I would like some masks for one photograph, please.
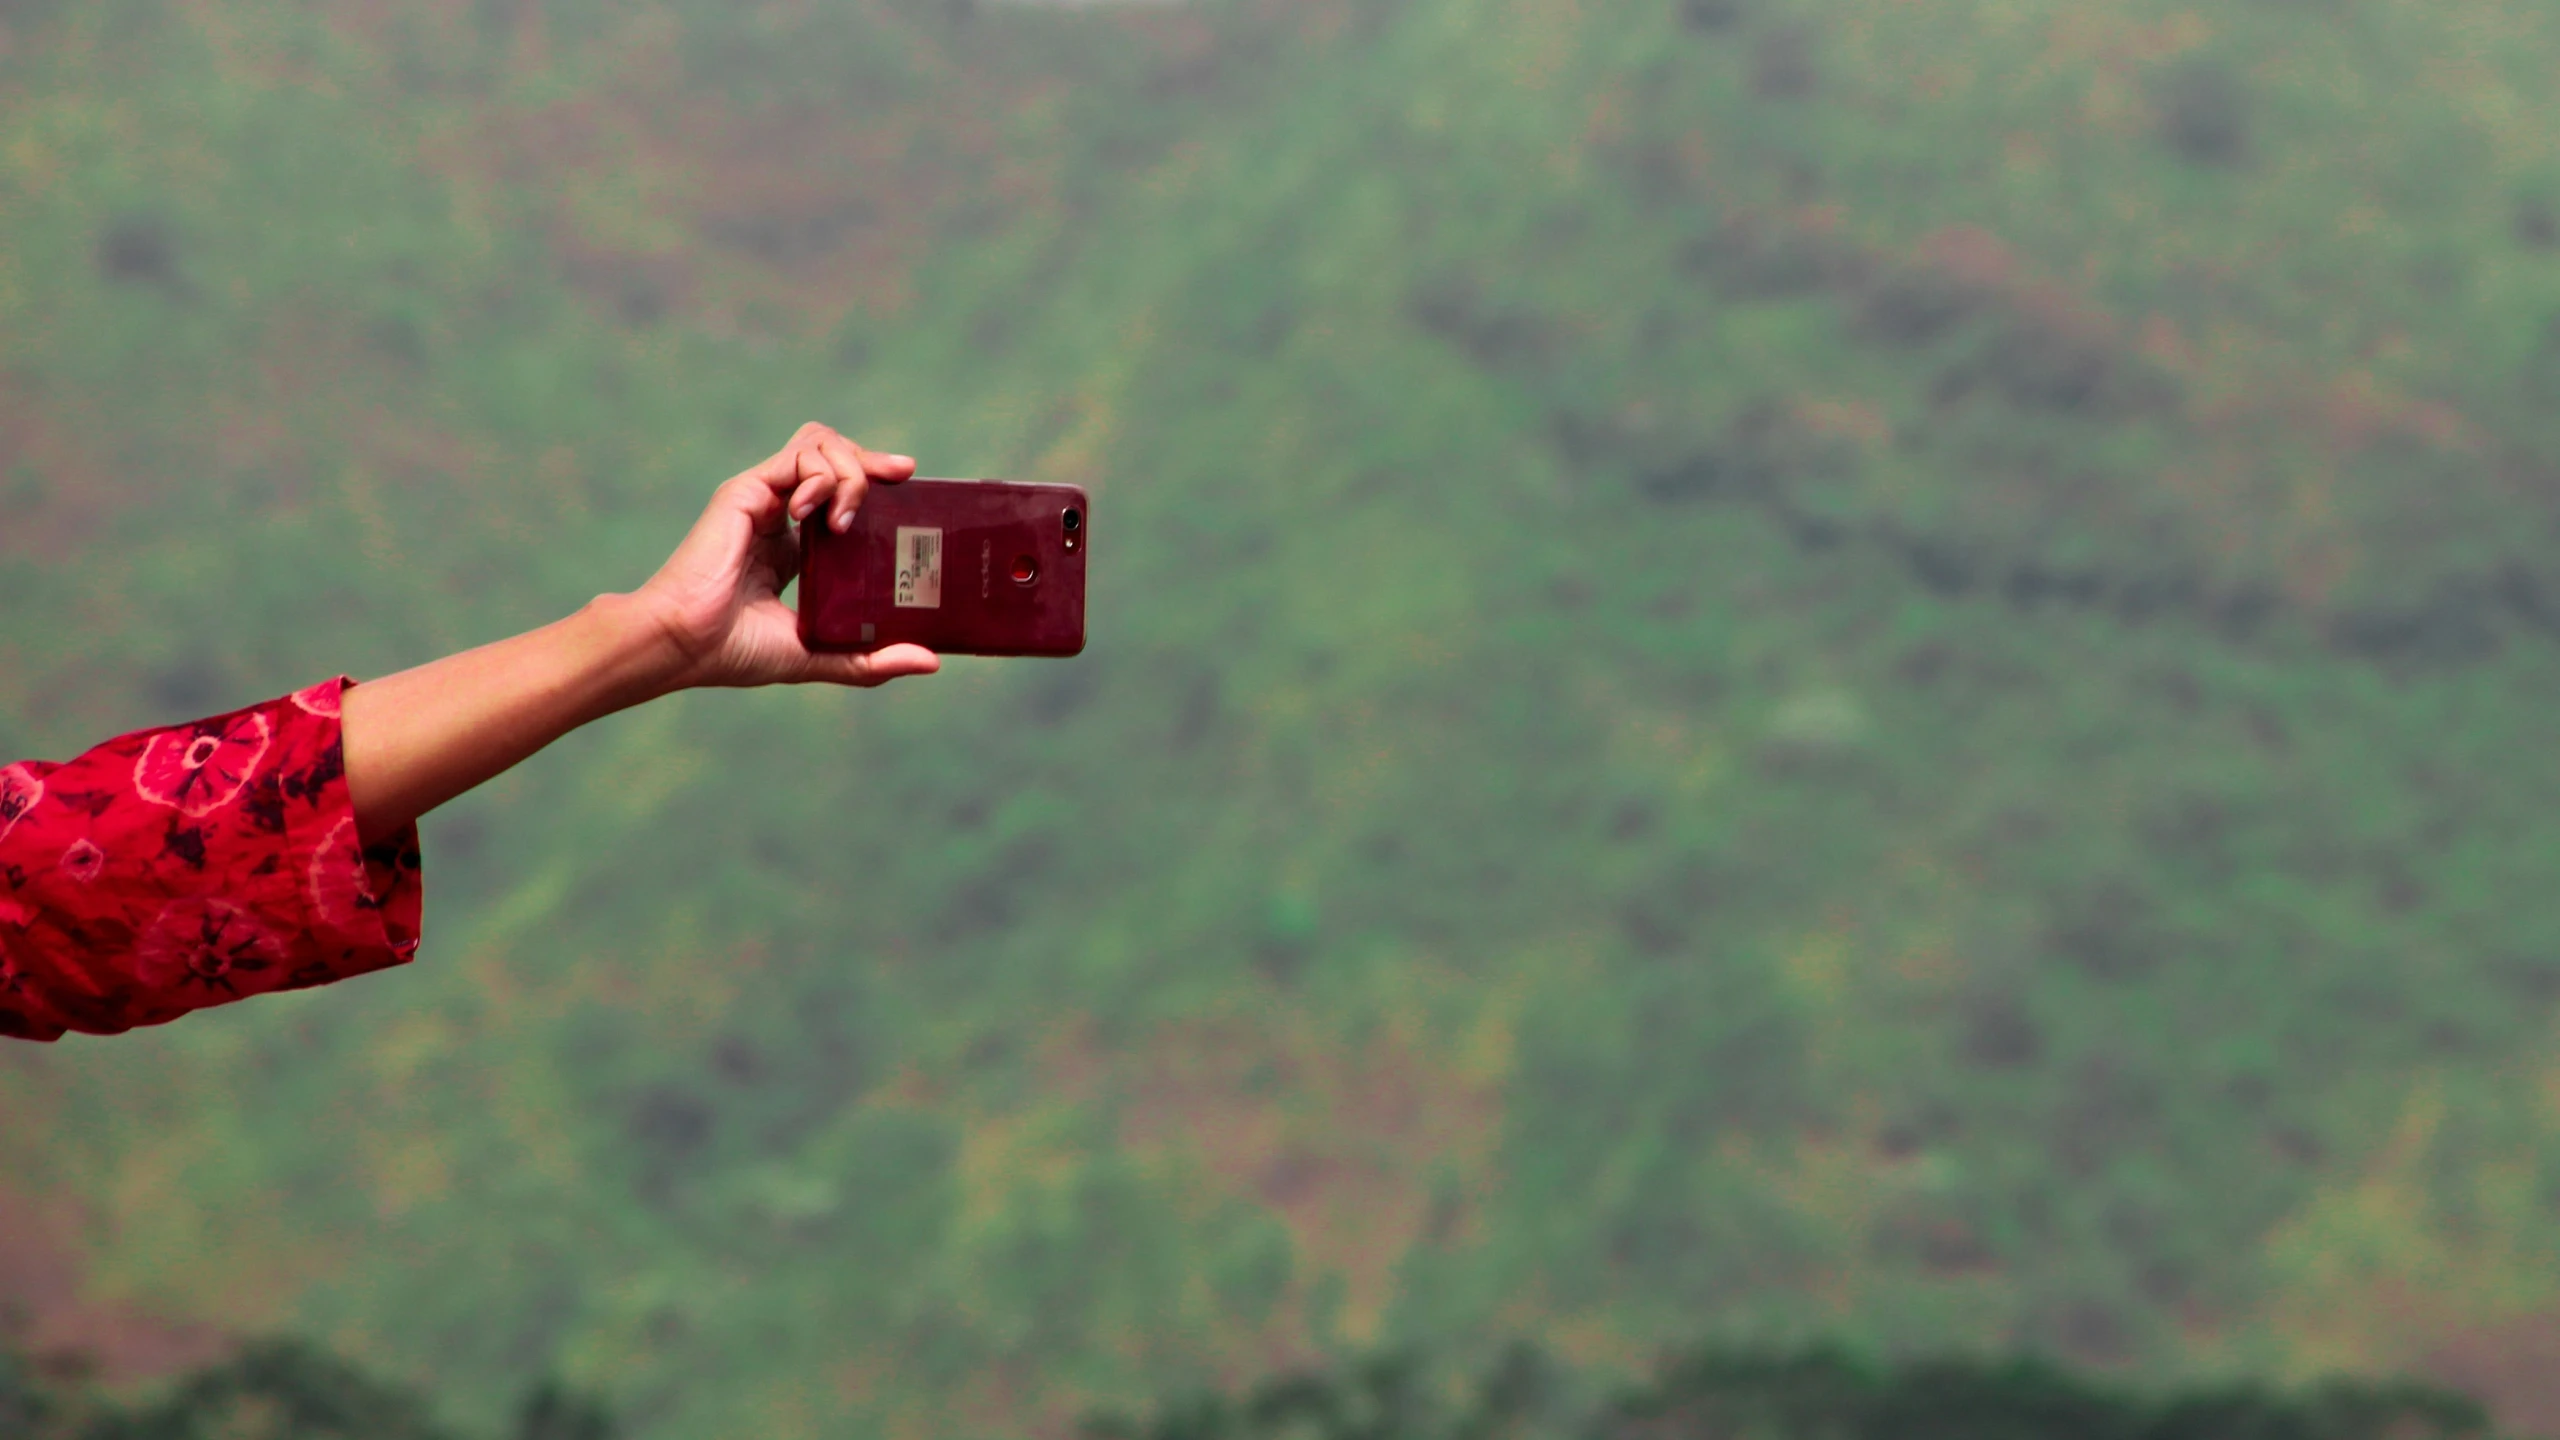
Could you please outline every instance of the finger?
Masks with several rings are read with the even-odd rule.
[[[792,491],[788,510],[794,520],[805,521],[822,507],[844,485],[845,469],[818,444],[803,450],[797,462],[798,480]],[[852,473],[858,477],[860,472],[857,468]]]
[[[805,480],[803,458],[813,437],[832,436],[832,430],[813,423],[802,427],[791,443],[756,465],[731,477],[719,487],[664,569],[707,575],[732,572],[747,556],[758,538],[787,528],[791,504]],[[819,467],[824,474],[834,473],[822,460]]]
[[[853,454],[866,481],[897,483],[912,477],[917,467],[914,458],[903,455],[871,451],[847,442],[847,447]],[[840,533],[848,529],[867,490],[867,484],[840,491],[831,516],[832,527]]]
[[[900,677],[935,673],[941,667],[938,655],[919,645],[901,643],[861,654],[813,654],[801,677],[806,681],[872,688]]]
[[[802,455],[814,445],[835,433],[832,428],[817,422],[808,422],[797,429],[791,440],[775,453],[735,478],[741,481],[755,481],[787,493],[797,485],[802,477],[800,462]]]
[[[730,517],[744,517],[750,533],[763,533],[781,522],[786,514],[784,497],[752,472],[732,478],[717,491],[696,528],[696,533],[714,532],[725,535],[736,521]]]
[[[859,446],[839,435],[830,433],[818,446],[840,479],[834,489],[829,524],[838,534],[847,530],[865,495],[869,457]]]

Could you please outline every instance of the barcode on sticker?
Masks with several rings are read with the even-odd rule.
[[[894,606],[901,608],[939,608],[941,603],[943,571],[943,532],[941,528],[900,526],[895,531],[896,570]]]

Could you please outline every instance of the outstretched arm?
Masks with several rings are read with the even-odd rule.
[[[895,482],[913,475],[912,459],[865,451],[826,426],[811,424],[772,458],[724,483],[687,537],[656,575],[632,593],[601,595],[568,618],[520,635],[350,688],[343,695],[345,776],[363,839],[369,843],[398,833],[424,813],[502,773],[570,730],[629,706],[684,688],[812,682],[865,686],[938,669],[938,658],[920,646],[898,645],[859,655],[812,654],[798,640],[795,616],[778,595],[798,568],[794,520],[846,529],[870,481]]]

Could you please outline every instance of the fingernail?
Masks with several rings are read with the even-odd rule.
[[[848,531],[853,517],[849,512],[839,512],[832,516],[832,527],[835,532],[842,533]]]
[[[917,463],[911,456],[902,455],[893,455],[889,457],[894,463],[912,467]]]

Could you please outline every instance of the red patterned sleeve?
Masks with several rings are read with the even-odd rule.
[[[345,780],[340,729],[341,677],[272,702],[189,724],[122,736],[63,764],[25,762],[0,767],[0,1035],[49,1041],[69,1030],[111,1034],[259,993],[312,986],[408,962],[417,950],[422,902],[421,863],[415,826],[384,844],[362,847]]]

